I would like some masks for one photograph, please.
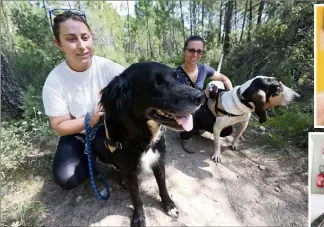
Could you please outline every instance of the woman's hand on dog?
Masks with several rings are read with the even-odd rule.
[[[90,125],[91,127],[95,125],[99,122],[101,116],[105,115],[104,114],[103,106],[102,105],[98,103],[99,104],[96,104],[91,114],[90,121]]]

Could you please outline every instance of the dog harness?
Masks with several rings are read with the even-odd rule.
[[[105,137],[104,143],[107,149],[111,151],[113,153],[117,148],[121,150],[122,148],[122,144],[119,142],[115,142],[110,139],[108,130],[106,122],[106,119],[104,115],[104,124],[106,139]]]
[[[240,86],[237,90],[237,94],[241,103],[242,103],[246,106],[251,109],[253,109],[253,108],[248,101],[244,99],[240,92],[240,88],[241,88]]]
[[[217,116],[221,116],[217,113],[221,113],[222,115],[226,115],[230,117],[234,117],[241,116],[244,114],[237,115],[232,113],[227,112],[223,107],[220,100],[223,93],[227,91],[222,89],[218,92],[217,92],[215,108],[215,112]],[[237,89],[237,94],[241,103],[242,103],[246,106],[251,109],[253,109],[253,108],[249,103],[248,101],[244,99],[240,93],[240,88]]]

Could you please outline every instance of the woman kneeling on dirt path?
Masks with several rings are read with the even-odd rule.
[[[54,38],[55,45],[66,55],[66,60],[55,67],[48,76],[44,85],[42,95],[45,112],[49,118],[52,129],[61,136],[58,143],[53,165],[53,174],[55,182],[61,187],[67,189],[75,188],[89,177],[88,165],[84,142],[85,116],[87,112],[91,112],[90,126],[96,125],[103,114],[102,106],[98,105],[100,91],[117,75],[119,75],[124,69],[121,65],[104,58],[93,55],[94,49],[93,36],[90,28],[85,19],[85,15],[81,11],[77,14],[64,9],[62,13],[55,13],[53,28]],[[100,127],[97,132],[96,136],[92,141],[93,152],[101,161],[108,152],[103,153],[106,149],[103,142],[105,135],[104,127]],[[101,145],[102,149],[98,149]]]
[[[201,57],[204,52],[204,40],[199,36],[195,35],[191,36],[185,41],[183,50],[184,56],[184,63],[176,68],[177,73],[179,78],[178,79],[179,82],[202,90],[206,77],[210,78],[209,79],[223,82],[226,90],[233,90],[232,84],[228,77],[220,73],[216,72],[216,70],[209,66],[204,64],[198,64]],[[207,101],[200,109],[196,111],[193,117],[194,119],[194,130],[187,132],[181,132],[180,135],[182,143],[183,149],[188,153],[195,153],[196,148],[194,146],[191,138],[195,130],[199,129],[200,130],[210,131],[210,126],[211,128],[215,121],[215,117],[212,113],[207,107]],[[232,127],[230,126],[222,130],[221,135],[222,137],[230,135],[232,132]]]

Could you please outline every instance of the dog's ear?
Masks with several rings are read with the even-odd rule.
[[[121,116],[126,114],[129,112],[131,103],[131,86],[129,81],[125,78],[120,76],[116,76],[101,92],[101,98],[100,102],[103,106],[107,115],[111,117],[112,114]]]
[[[259,123],[264,123],[267,119],[266,111],[265,107],[266,99],[266,95],[264,91],[262,90],[258,90],[260,91],[256,92],[252,95],[252,99],[255,106],[255,110],[254,111],[258,117],[259,119]]]

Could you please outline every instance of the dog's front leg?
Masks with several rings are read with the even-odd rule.
[[[237,143],[239,139],[242,135],[243,133],[246,129],[248,125],[248,120],[246,121],[238,123],[240,124],[240,126],[238,132],[236,134],[232,143],[232,149],[234,150],[238,150],[238,148]]]
[[[216,118],[216,120],[213,126],[214,144],[214,153],[211,158],[215,163],[220,163],[221,161],[221,157],[220,150],[221,152],[221,147],[219,139],[220,137],[220,133],[223,128],[221,126],[220,121],[221,123],[220,119]]]
[[[153,172],[157,182],[159,188],[159,192],[165,211],[168,215],[174,218],[177,218],[179,214],[179,212],[176,207],[174,202],[172,200],[169,195],[166,187],[165,176],[165,168],[164,155],[163,153],[159,160],[152,168]]]
[[[131,227],[145,227],[146,225],[144,211],[143,207],[143,203],[140,197],[139,192],[138,179],[136,174],[132,174],[128,175],[127,173],[126,178],[128,188],[133,205],[134,209],[133,216],[131,222]]]

